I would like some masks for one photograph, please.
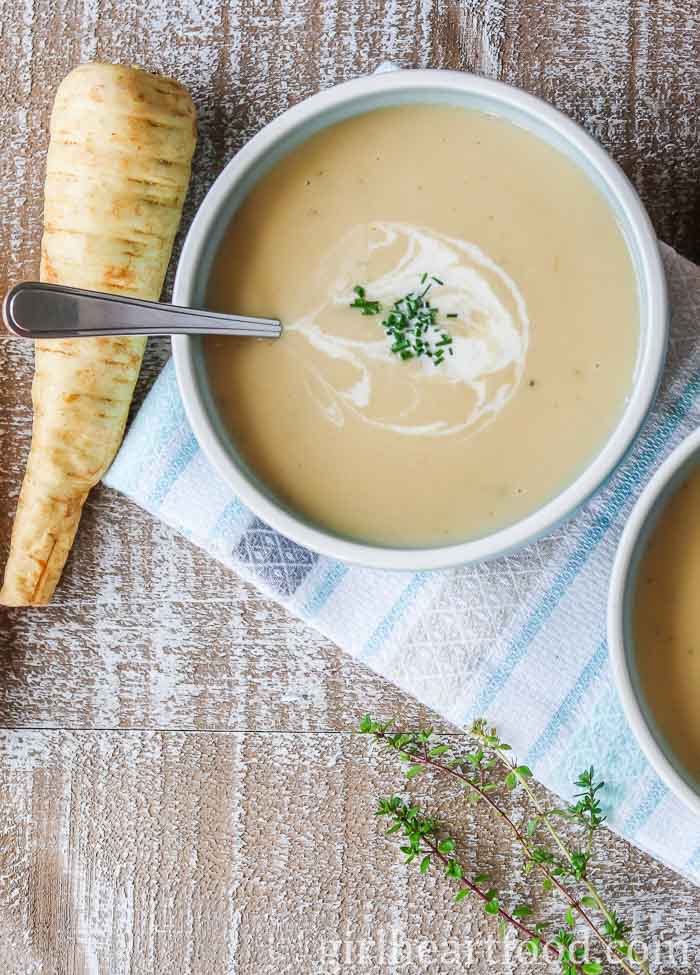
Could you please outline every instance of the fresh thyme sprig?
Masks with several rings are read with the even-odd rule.
[[[650,975],[648,964],[631,945],[629,928],[604,902],[588,875],[594,836],[605,820],[598,797],[604,783],[596,781],[593,767],[581,774],[576,783],[576,802],[563,808],[546,809],[533,789],[531,770],[513,759],[511,749],[485,721],[476,721],[471,728],[472,749],[459,750],[434,735],[431,729],[409,732],[396,731],[392,721],[381,723],[366,715],[359,730],[370,735],[382,746],[396,753],[406,767],[406,779],[411,780],[426,772],[434,772],[457,782],[465,789],[468,803],[483,802],[514,834],[524,852],[524,873],[528,875],[535,871],[541,875],[545,892],[553,890],[566,901],[566,925],[547,943],[542,937],[544,927],[523,923],[533,912],[532,904],[519,905],[510,912],[506,911],[494,890],[487,903],[498,901],[486,913],[499,914],[503,924],[519,921],[515,926],[523,935],[522,926],[528,927],[528,950],[535,955],[545,949],[550,958],[554,949],[560,959],[562,975],[595,975],[603,970],[600,962],[586,960],[572,949],[573,935],[578,919],[586,924],[597,941],[628,975]],[[520,827],[497,798],[498,790],[523,788],[535,813]],[[557,816],[586,831],[583,848],[572,848],[553,823]],[[384,816],[397,810],[380,804]],[[552,848],[539,838],[544,833],[553,842]],[[427,869],[430,862],[426,853],[420,868]],[[587,892],[580,897],[575,887],[580,884]],[[403,825],[397,821],[390,832],[398,831]],[[599,912],[603,919],[598,923],[592,912]],[[472,881],[479,887],[477,880],[488,880],[485,874]],[[438,846],[444,857],[452,851]],[[457,877],[453,866],[447,876]],[[400,802],[397,797],[382,802]],[[533,947],[533,937],[538,939],[538,947]],[[457,900],[467,895],[460,890]]]
[[[609,908],[588,876],[588,870],[594,833],[604,822],[597,794],[605,783],[594,783],[594,771],[592,767],[579,776],[575,786],[586,790],[575,797],[579,800],[575,805],[547,810],[543,807],[528,780],[529,776],[523,776],[520,769],[510,756],[511,747],[500,740],[495,728],[489,728],[483,718],[474,722],[470,730],[475,738],[490,749],[503,767],[507,769],[506,784],[511,774],[515,780],[515,785],[521,785],[536,812],[535,828],[541,824],[546,830],[563,858],[558,867],[570,873],[577,881],[581,881],[587,890],[587,894],[581,898],[581,904],[597,909],[603,916],[602,930],[625,972],[634,972],[626,960],[634,962],[645,975],[650,973],[649,965],[635,950],[630,942],[628,925]],[[584,826],[587,832],[586,849],[572,850],[551,821],[557,817],[563,817]]]
[[[595,831],[602,825],[606,818],[602,813],[600,801],[597,794],[605,786],[603,781],[596,783],[594,779],[594,769],[591,767],[581,773],[575,784],[578,788],[585,790],[575,795],[577,802],[561,811],[556,810],[563,817],[577,822],[585,828],[588,835],[587,852],[590,854]]]
[[[510,910],[505,908],[497,890],[491,886],[489,874],[480,874],[472,878],[467,877],[465,869],[455,855],[456,841],[444,831],[439,821],[422,816],[420,809],[396,795],[386,799],[380,799],[375,815],[393,820],[387,835],[403,830],[408,842],[400,847],[407,865],[420,856],[420,870],[423,874],[436,862],[444,867],[446,876],[459,881],[459,889],[454,899],[458,902],[473,894],[480,899],[487,914],[498,918],[501,936],[509,925],[526,938],[526,948],[535,959],[542,955],[559,961],[563,975],[598,975],[603,970],[600,962],[585,962],[585,947],[573,945],[574,936],[571,930],[561,929],[549,940],[544,939],[546,925],[540,922],[532,924],[527,920],[533,913],[532,905],[523,902]]]
[[[421,278],[421,290],[410,292],[393,303],[387,315],[381,323],[391,341],[391,351],[405,360],[427,356],[437,366],[443,362],[446,353],[454,354],[452,336],[438,325],[439,312],[427,297],[434,283],[441,285],[445,283],[434,275],[429,278],[426,272]],[[359,309],[363,315],[370,316],[378,315],[382,310],[382,304],[377,300],[368,299],[364,286],[356,285],[354,289],[355,298],[350,307]],[[457,317],[452,314],[445,317]]]

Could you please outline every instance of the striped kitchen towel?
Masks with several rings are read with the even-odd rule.
[[[700,824],[656,777],[627,729],[610,672],[605,635],[607,586],[616,546],[630,509],[644,484],[670,450],[700,422],[700,270],[664,247],[673,311],[669,360],[658,402],[629,457],[608,483],[574,519],[520,552],[485,564],[446,571],[409,574],[350,567],[316,555],[276,533],[243,506],[206,462],[185,419],[172,364],[167,365],[139,412],[105,480],[324,633],[346,651],[458,725],[482,714],[494,721],[543,783],[568,798],[575,775],[594,759],[606,772],[615,807],[611,825],[633,842],[700,884]]]

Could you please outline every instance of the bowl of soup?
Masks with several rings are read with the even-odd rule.
[[[700,556],[700,429],[686,438],[664,462],[641,495],[627,523],[618,548],[611,581],[608,615],[608,634],[612,666],[627,719],[644,752],[661,778],[696,814],[700,815]]]
[[[414,570],[446,567],[506,554],[542,534],[575,511],[610,474],[629,447],[653,401],[664,359],[667,334],[666,288],[655,236],[639,199],[621,170],[581,128],[550,106],[510,86],[456,71],[398,71],[357,79],[311,97],[266,126],[225,168],[199,209],[184,245],[174,288],[174,303],[281,319],[284,332],[279,340],[175,337],[173,344],[178,381],[189,420],[208,459],[241,500],[271,527],[323,555],[373,567]]]

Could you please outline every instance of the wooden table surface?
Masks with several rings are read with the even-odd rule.
[[[495,949],[491,924],[468,904],[452,906],[448,889],[438,877],[409,876],[371,817],[373,797],[399,786],[394,764],[369,754],[352,730],[365,710],[415,724],[432,716],[108,489],[97,489],[89,500],[75,549],[53,606],[0,612],[0,971],[9,975],[170,975],[362,972],[521,972],[529,967]],[[700,6],[696,0],[250,0],[0,0],[3,64],[0,80],[0,285],[37,274],[48,110],[58,81],[76,63],[94,58],[135,63],[179,77],[192,90],[200,115],[200,140],[185,225],[223,164],[259,127],[308,94],[392,60],[401,65],[468,69],[521,85],[572,115],[606,146],[638,187],[660,235],[690,257],[700,258],[698,108],[700,81]],[[599,877],[625,914],[664,943],[656,973],[692,973],[700,968],[700,892],[611,834],[605,836]],[[0,560],[4,557],[30,434],[31,349],[19,341],[0,337]],[[467,831],[468,850],[506,875],[517,861],[507,836],[478,818],[480,831]],[[139,388],[139,400],[169,353],[166,342],[151,345]],[[453,798],[442,796],[441,807],[453,822],[460,814]]]

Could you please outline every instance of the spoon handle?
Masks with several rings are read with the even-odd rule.
[[[3,317],[8,328],[19,337],[40,339],[118,335],[140,335],[159,336],[179,334],[199,335],[208,334],[276,338],[281,335],[281,323],[273,319],[239,316],[177,306],[116,295],[36,282],[25,282],[16,286],[6,295],[3,305]]]

